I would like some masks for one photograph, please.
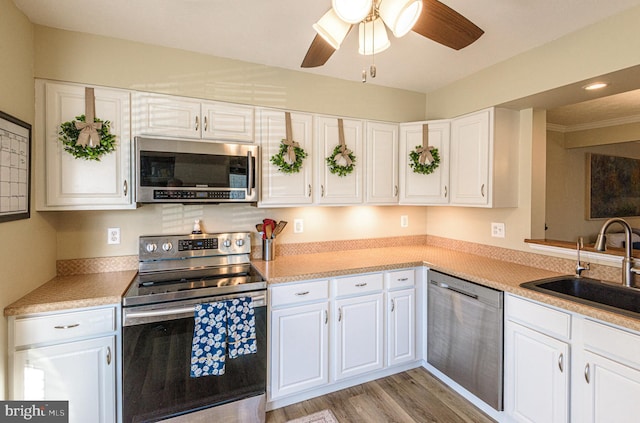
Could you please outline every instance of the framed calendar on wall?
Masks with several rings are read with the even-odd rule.
[[[0,111],[0,222],[22,219],[30,218],[30,179],[31,147],[31,125]]]

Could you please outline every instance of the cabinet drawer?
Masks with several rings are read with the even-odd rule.
[[[14,325],[15,330],[14,339],[15,347],[19,346],[60,341],[116,331],[115,307],[108,308],[52,314],[35,317],[16,318]]]
[[[329,299],[328,280],[322,280],[320,281],[308,282],[283,286],[279,286],[271,288],[271,306],[275,307],[283,305],[307,302],[324,299]]]
[[[615,360],[638,369],[640,369],[640,336],[625,330],[619,329],[597,322],[586,319],[584,322],[584,339],[585,349]]]
[[[413,287],[415,284],[415,269],[407,269],[405,270],[391,271],[386,273],[385,277],[386,281],[386,289],[392,290],[402,288]]]
[[[549,335],[564,339],[569,339],[571,335],[571,315],[567,313],[524,299],[510,295],[506,295],[506,314],[508,319],[518,322],[533,329],[541,331]]]
[[[362,294],[383,290],[383,277],[382,273],[374,273],[336,279],[333,280],[335,294],[337,297],[358,294]]]

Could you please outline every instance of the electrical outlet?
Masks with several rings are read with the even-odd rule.
[[[500,223],[492,222],[491,225],[491,236],[494,237],[501,238],[505,238],[505,225],[504,223]]]
[[[303,233],[304,229],[303,219],[294,219],[294,233]]]
[[[408,215],[401,215],[400,218],[400,226],[403,227],[407,227],[409,226]]]
[[[107,243],[110,244],[120,244],[120,228],[108,228],[107,233]]]

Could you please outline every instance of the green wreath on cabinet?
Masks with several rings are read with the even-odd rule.
[[[440,162],[440,158],[439,154],[438,149],[434,147],[430,147],[429,150],[433,159],[430,163],[420,163],[421,150],[425,147],[420,145],[415,147],[416,148],[409,153],[410,161],[409,165],[412,168],[414,173],[423,174],[427,175],[433,173],[439,166]]]
[[[100,161],[101,156],[115,151],[116,145],[116,136],[110,132],[110,120],[103,121],[94,117],[94,125],[86,125],[86,118],[84,114],[76,117],[74,121],[63,122],[60,126],[59,139],[63,144],[65,150],[76,158],[95,161]],[[91,145],[91,142],[78,142],[81,137],[87,138],[91,135],[84,135],[90,132],[99,136],[100,142],[96,145]]]
[[[278,170],[284,173],[291,174],[300,172],[304,160],[308,155],[302,147],[300,147],[298,143],[294,142],[287,143],[287,139],[282,139],[281,142],[278,153],[269,158],[271,163],[278,167]]]
[[[331,173],[342,177],[352,173],[355,167],[356,157],[351,150],[347,149],[345,145],[338,144],[334,149],[331,156],[325,159]]]

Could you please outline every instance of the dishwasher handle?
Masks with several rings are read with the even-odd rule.
[[[478,295],[476,294],[471,293],[459,288],[451,286],[449,284],[442,282],[431,281],[431,284],[436,286],[440,288],[446,289],[459,294],[469,297],[473,299],[478,300]]]

